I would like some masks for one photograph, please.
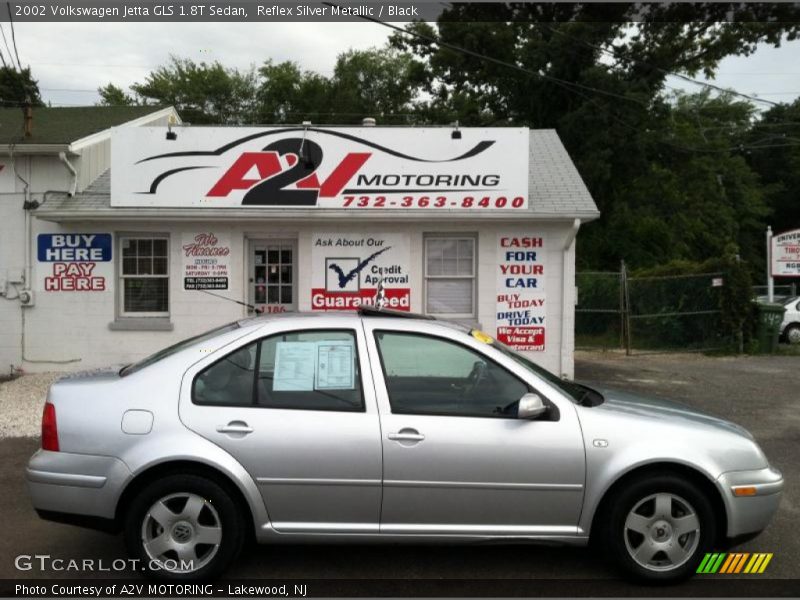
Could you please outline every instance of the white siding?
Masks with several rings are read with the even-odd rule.
[[[143,224],[107,223],[62,226],[34,220],[34,246],[38,232],[114,233],[113,261],[118,261],[117,232],[170,233],[170,318],[175,330],[168,332],[111,331],[108,326],[115,318],[116,283],[112,276],[106,292],[36,292],[36,306],[26,309],[26,358],[32,361],[76,361],[69,363],[26,362],[21,365],[28,371],[92,368],[109,364],[131,362],[179,340],[228,321],[247,316],[246,308],[200,292],[183,290],[180,274],[181,260],[178,249],[184,232],[198,233],[209,229],[208,224],[178,223]],[[311,284],[311,237],[314,232],[401,232],[410,235],[412,311],[423,312],[423,237],[425,233],[457,232],[476,233],[478,241],[477,304],[479,325],[490,334],[495,334],[496,287],[498,255],[497,234],[506,230],[521,231],[545,238],[546,292],[546,351],[529,355],[554,373],[572,374],[574,279],[567,283],[570,310],[562,316],[562,249],[571,224],[533,223],[525,228],[518,223],[459,224],[455,223],[410,224],[382,223],[335,225],[325,221],[287,224],[271,221],[262,226],[253,222],[211,227],[215,233],[231,236],[230,289],[222,294],[237,300],[247,300],[247,240],[267,237],[298,238],[298,310],[310,310]],[[18,303],[0,299],[0,321],[3,325],[0,340],[0,365],[20,364],[20,307]],[[0,232],[10,232],[0,238],[0,254],[11,259],[8,264],[22,264],[21,210],[0,213]],[[574,274],[574,251],[567,256],[569,278]],[[567,338],[561,339],[561,318],[568,319]],[[37,263],[34,256],[34,269],[50,269],[49,263]]]

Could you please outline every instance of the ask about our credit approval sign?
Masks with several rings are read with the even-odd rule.
[[[800,277],[800,229],[796,229],[778,234],[772,236],[770,254],[771,277]]]
[[[266,128],[210,127],[178,127],[176,140],[166,140],[164,127],[134,127],[114,129],[111,146],[111,206],[120,207],[249,208],[383,210],[519,211],[528,208],[529,132],[527,128],[462,128],[460,138],[453,139],[451,128],[393,128],[372,127],[348,128],[290,126]]]

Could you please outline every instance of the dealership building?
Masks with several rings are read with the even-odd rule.
[[[19,109],[0,109],[0,217],[0,375],[19,368],[28,371],[75,370],[131,362],[179,340],[221,324],[258,313],[349,310],[373,303],[379,282],[384,286],[387,307],[450,319],[484,330],[562,377],[573,375],[575,288],[575,240],[581,225],[600,216],[596,206],[554,130],[483,128],[328,127],[311,124],[253,127],[197,127],[184,125],[173,108],[134,107],[38,108],[26,117]]]

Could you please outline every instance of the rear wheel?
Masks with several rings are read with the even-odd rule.
[[[126,545],[132,557],[139,559],[141,566],[157,578],[171,580],[194,580],[218,577],[238,555],[244,539],[245,526],[233,500],[223,488],[213,481],[197,475],[176,475],[155,481],[142,490],[133,500],[126,515],[125,528]]]
[[[609,499],[605,522],[602,527],[602,542],[610,557],[625,573],[636,579],[668,583],[683,580],[694,573],[703,555],[712,549],[716,536],[716,526],[711,503],[698,486],[676,475],[665,475],[636,479]]]
[[[784,335],[786,339],[789,344],[800,344],[800,325],[792,325],[786,328]]]

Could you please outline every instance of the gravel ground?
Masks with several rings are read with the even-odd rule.
[[[0,438],[15,437],[35,437],[40,435],[42,407],[46,398],[47,391],[50,385],[63,374],[51,372],[24,375],[13,380],[0,383]]]

